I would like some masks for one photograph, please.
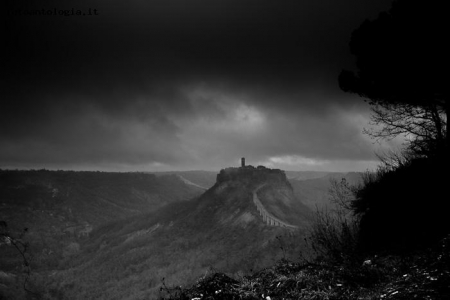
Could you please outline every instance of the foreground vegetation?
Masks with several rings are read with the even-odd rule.
[[[251,275],[233,278],[219,272],[212,272],[199,279],[195,285],[188,289],[184,289],[162,285],[160,295],[161,299],[450,299],[450,235],[428,249],[411,253],[407,255],[383,255],[370,257],[360,263],[346,263],[336,264],[325,260],[305,261],[298,263],[282,260],[272,267]]]

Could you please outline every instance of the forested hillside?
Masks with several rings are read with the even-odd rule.
[[[168,175],[159,177],[150,174],[134,173],[78,172],[41,170],[35,171],[23,171],[1,170],[0,175],[0,220],[6,224],[9,235],[17,237],[26,230],[22,240],[29,245],[26,254],[34,274],[59,268],[61,263],[80,251],[82,242],[87,240],[93,231],[100,226],[111,222],[154,211],[170,203],[184,201],[199,195],[203,190],[185,183],[176,175]],[[4,274],[3,278],[9,288],[13,277],[22,275],[21,266],[24,260],[14,247],[9,247],[2,242],[0,249],[0,269]]]

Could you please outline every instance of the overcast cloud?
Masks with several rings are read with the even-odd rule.
[[[227,1],[196,0],[113,1],[27,3],[14,1],[7,5],[6,30],[7,58],[3,72],[5,78],[0,111],[0,168],[34,168],[130,171],[152,171],[197,169],[214,170],[238,164],[240,157],[245,156],[250,164],[260,164],[290,170],[321,170],[342,171],[363,170],[376,166],[375,152],[397,144],[380,146],[361,133],[370,116],[369,107],[358,97],[344,93],[338,89],[337,77],[341,69],[352,68],[353,59],[347,48],[351,33],[364,19],[377,17],[378,13],[389,8],[391,1],[357,0],[271,1],[267,0]],[[73,12],[71,8],[99,14],[90,16],[53,15]],[[33,15],[42,8],[47,15]]]

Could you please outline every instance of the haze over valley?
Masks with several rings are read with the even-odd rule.
[[[232,274],[243,274],[269,266],[281,258],[297,259],[304,245],[301,241],[313,217],[314,206],[329,204],[328,189],[331,185],[328,177],[349,176],[344,173],[325,173],[295,172],[290,180],[280,171],[270,174],[269,169],[249,167],[247,173],[241,168],[231,168],[237,175],[228,178],[212,172],[199,171],[160,173],[156,174],[58,171],[39,170],[31,171],[0,171],[0,196],[2,200],[0,208],[0,219],[7,223],[13,234],[19,234],[23,228],[27,228],[26,239],[30,246],[29,251],[33,282],[46,282],[47,287],[67,299],[86,297],[94,299],[157,297],[163,278],[170,284],[190,285],[200,276],[212,268]],[[21,259],[13,248],[1,246],[2,291],[7,295],[13,290],[20,295],[21,286],[16,284],[24,276],[20,271]],[[262,204],[266,220],[256,204],[254,197]],[[283,224],[270,224],[274,220]]]

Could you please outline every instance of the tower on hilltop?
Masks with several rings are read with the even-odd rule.
[[[241,160],[241,167],[245,167],[245,157],[242,157]]]

